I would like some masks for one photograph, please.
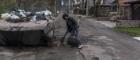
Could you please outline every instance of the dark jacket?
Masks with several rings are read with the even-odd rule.
[[[67,32],[70,32],[71,33],[78,30],[79,26],[77,22],[74,18],[70,17],[66,20],[67,28]]]

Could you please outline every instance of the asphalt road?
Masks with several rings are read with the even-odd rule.
[[[99,55],[97,54],[98,57],[102,59],[100,60],[140,60],[140,41],[134,39],[130,36],[126,35],[126,34],[113,31],[113,29],[107,27],[101,24],[94,19],[88,18],[83,18],[81,21],[81,30],[80,28],[81,32],[81,35],[86,36],[87,36],[88,40],[89,39],[87,43],[89,45],[91,45],[99,47],[103,50],[105,51]],[[103,55],[105,56],[102,56]]]
[[[99,60],[97,59],[102,60],[140,60],[140,42],[136,40],[135,40],[129,36],[125,34],[113,31],[112,29],[107,27],[103,25],[98,22],[96,22],[96,20],[92,18],[84,18],[84,17],[80,19],[80,34],[79,34],[81,42],[82,42],[81,49],[73,48],[71,48],[68,46],[67,45],[63,47],[61,47],[63,46],[50,48],[46,47],[33,47],[15,48],[11,48],[1,47],[0,50],[0,60]],[[61,19],[62,15],[61,14],[55,19],[57,20],[56,24],[58,29],[56,30],[57,36],[63,36],[63,35],[65,31],[65,22]],[[71,16],[75,17],[77,16],[73,15]]]

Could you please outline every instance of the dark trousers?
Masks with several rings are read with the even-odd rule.
[[[65,37],[68,35],[66,34],[70,34],[69,38],[73,37],[79,40],[79,29],[77,28],[78,29],[74,29],[70,31],[71,30],[67,30],[67,31],[61,41],[63,44]]]

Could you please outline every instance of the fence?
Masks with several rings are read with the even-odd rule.
[[[119,27],[140,27],[140,20],[118,20],[117,25]]]
[[[118,9],[116,6],[108,5],[100,5],[96,7],[91,8],[93,9],[91,10],[90,8],[90,12],[94,11],[92,10],[96,10],[96,11],[92,13],[98,17],[111,17],[113,16],[109,14],[112,12],[118,12],[119,18],[119,19],[124,20],[131,19],[131,11],[129,6],[120,6]]]

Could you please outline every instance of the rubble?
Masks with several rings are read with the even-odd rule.
[[[22,10],[20,9],[15,10],[14,8],[14,10],[8,13],[2,13],[1,15],[1,19],[4,20],[8,21],[9,22],[19,22],[32,21],[46,20],[52,19],[52,12],[48,10],[35,12]]]

